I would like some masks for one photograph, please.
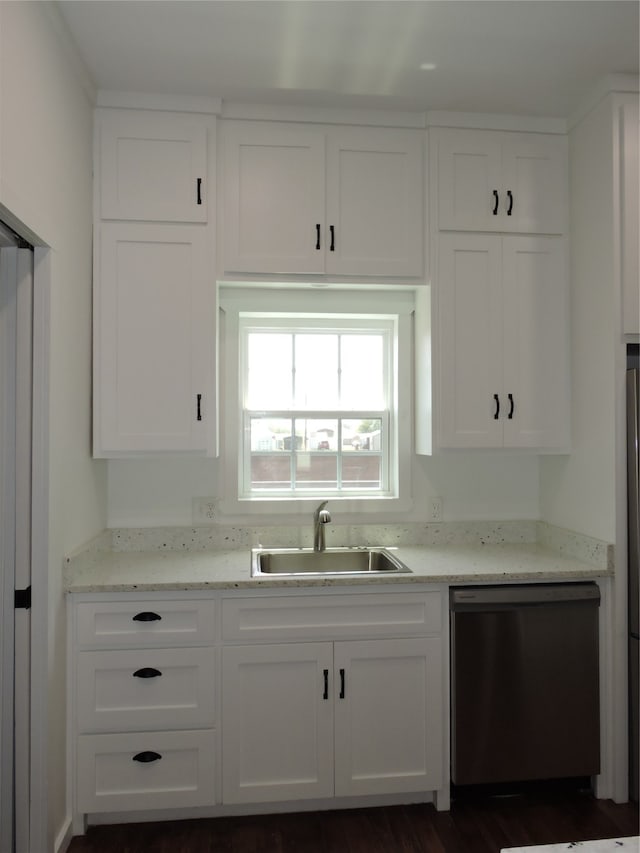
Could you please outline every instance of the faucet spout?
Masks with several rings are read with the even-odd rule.
[[[331,516],[329,511],[324,508],[327,506],[328,501],[324,501],[316,508],[314,515],[314,552],[322,552],[326,549],[325,538],[325,525],[331,521]]]

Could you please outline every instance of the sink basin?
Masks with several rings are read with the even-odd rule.
[[[411,570],[387,550],[381,547],[371,548],[328,548],[322,552],[316,552],[311,549],[252,549],[251,573],[253,577],[266,576],[288,576],[301,575],[312,576],[381,575],[412,572]]]

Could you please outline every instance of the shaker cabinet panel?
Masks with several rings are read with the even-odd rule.
[[[344,129],[334,129],[328,138],[327,163],[327,222],[329,226],[329,250],[326,254],[326,272],[335,274],[381,276],[421,276],[423,271],[423,223],[422,144],[419,136],[386,129]]]
[[[160,221],[175,222],[206,222],[208,217],[207,206],[207,128],[201,123],[185,115],[160,113],[152,111],[104,110],[99,113],[98,127],[100,170],[100,218],[105,219]]]
[[[567,142],[564,136],[528,133],[503,133],[455,129],[435,129],[433,133],[433,141],[436,148],[438,225],[440,230],[501,232],[508,233],[559,234],[566,232],[568,184]]]
[[[502,445],[502,424],[496,415],[500,402],[503,349],[502,297],[502,266],[500,240],[489,236],[452,234],[440,236],[438,247],[438,335],[440,447],[494,447]]]
[[[375,277],[421,276],[423,271],[423,225],[422,134],[418,131],[400,131],[384,128],[322,127],[251,122],[228,123],[224,128],[224,164],[223,267],[226,272],[276,274],[319,274]]]
[[[470,234],[441,235],[438,242],[439,444],[442,448],[505,447],[566,451],[569,443],[568,296],[564,241],[560,238],[482,236]]]
[[[332,668],[332,643],[300,643],[292,644],[228,647],[223,650],[223,799],[223,803],[264,802],[329,797],[333,795],[333,710],[329,695],[328,679]]]
[[[206,232],[197,226],[104,223],[100,227],[96,262],[100,284],[94,305],[96,387],[94,391],[95,444],[93,453],[98,456],[130,452],[161,451],[207,451],[212,447],[215,320],[213,285],[207,274],[212,269]]]
[[[443,723],[441,681],[442,652],[440,637],[388,640],[355,641],[335,644],[334,668],[340,680],[340,690],[335,698],[335,796],[351,796],[439,789],[443,778]]]
[[[224,268],[228,271],[267,273],[316,273],[324,270],[324,242],[327,237],[324,228],[324,138],[318,132],[295,128],[231,125],[224,129],[224,159],[225,209],[221,220],[224,233]]]
[[[568,295],[565,285],[566,275],[563,243],[552,238],[513,237],[503,240],[504,361],[503,394],[508,411],[503,422],[505,447],[534,448],[567,448],[569,443],[569,406]]]
[[[640,335],[640,279],[639,256],[640,220],[639,211],[640,204],[639,191],[639,118],[638,105],[637,101],[624,104],[621,111],[621,149],[622,155],[620,183],[622,217],[621,264],[623,295],[623,334]]]

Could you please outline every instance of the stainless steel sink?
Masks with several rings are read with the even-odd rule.
[[[320,553],[311,549],[271,549],[257,548],[252,550],[251,573],[253,577],[268,576],[285,576],[304,575],[308,576],[383,575],[412,572],[412,571],[388,550],[380,546],[370,548],[328,548]]]

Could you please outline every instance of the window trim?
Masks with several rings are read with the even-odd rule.
[[[239,378],[241,368],[239,340],[241,313],[250,313],[257,316],[281,313],[340,315],[358,315],[363,321],[393,315],[397,318],[396,332],[391,342],[399,380],[394,384],[391,404],[396,424],[391,451],[396,457],[396,468],[390,490],[393,494],[369,495],[331,494],[328,499],[341,505],[341,512],[356,518],[369,515],[375,517],[384,512],[406,512],[412,509],[411,482],[413,435],[413,392],[412,317],[414,309],[414,288],[370,288],[356,290],[347,287],[331,286],[331,312],[327,311],[327,288],[321,292],[313,286],[276,288],[251,285],[221,283],[219,287],[221,396],[224,401],[221,411],[221,456],[224,484],[234,483],[234,495],[228,485],[221,487],[220,513],[226,518],[240,521],[260,514],[264,519],[308,513],[311,506],[315,506],[324,493],[242,497],[243,473],[239,455],[240,429],[242,418]],[[368,308],[365,314],[360,310],[363,304]]]

